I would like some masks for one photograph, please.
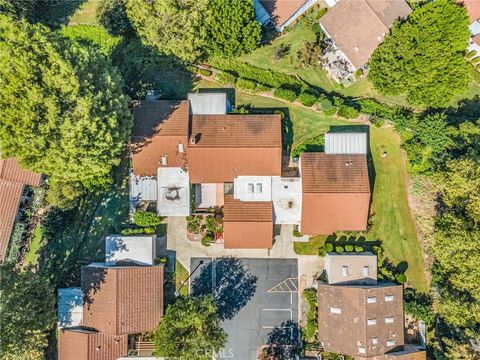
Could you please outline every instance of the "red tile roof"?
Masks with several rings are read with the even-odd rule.
[[[281,175],[282,148],[281,127],[281,119],[279,115],[194,115],[192,119],[191,139],[195,139],[195,144],[190,140],[188,146],[188,164],[190,180],[193,183],[209,183],[232,182],[235,177],[241,175],[277,176]]]
[[[458,0],[457,2],[462,5],[466,8],[471,22],[473,22],[477,20],[480,20],[480,0]]]
[[[118,335],[140,333],[150,331],[156,328],[163,314],[163,266],[124,266],[108,267],[91,265],[82,267],[82,289],[85,295],[83,314],[83,325],[94,328],[104,333]]]
[[[302,185],[303,193],[369,193],[370,189],[367,160],[366,155],[350,155],[336,154],[314,153],[303,153],[301,156],[301,165]]]
[[[310,235],[321,234],[330,234],[336,231],[362,231],[366,230],[368,219],[370,199],[370,188],[366,155],[338,155],[319,153],[305,153],[301,155],[302,199],[301,233]]]
[[[41,185],[42,180],[42,176],[21,168],[16,159],[8,158],[10,159],[0,159],[0,247],[0,261],[3,261],[5,258],[12,230],[18,210],[24,185],[37,186]]]
[[[237,200],[230,195],[226,195],[224,207],[224,248],[254,248],[269,249],[272,247],[273,235],[273,213],[272,202],[249,202]]]
[[[183,167],[186,162],[186,154],[178,152],[178,145],[183,143],[185,152],[188,138],[189,116],[189,105],[188,101],[172,101],[160,100],[158,101],[141,101],[134,105],[134,126],[132,132],[132,146],[131,144],[133,170],[134,174],[144,176],[156,176],[158,169],[161,165],[162,156],[167,155],[167,166],[172,167]]]
[[[81,328],[73,328],[71,329],[64,329],[59,331],[59,337],[58,354],[59,360],[116,360],[120,357],[128,355],[128,335],[110,335],[101,333],[94,330],[90,330]]]

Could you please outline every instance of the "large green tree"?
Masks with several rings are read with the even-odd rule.
[[[396,23],[393,27],[391,33],[375,51],[369,63],[370,68],[369,77],[376,89],[383,93],[392,95],[406,94],[409,103],[433,107],[444,106],[454,96],[467,87],[469,79],[468,74],[468,66],[465,59],[465,54],[470,34],[468,28],[469,20],[465,9],[452,0],[436,0],[417,7],[405,21]]]
[[[160,1],[128,0],[126,6],[127,14],[130,20],[140,37],[147,43],[158,48],[162,52],[168,55],[174,55],[183,60],[188,61],[194,61],[204,55],[206,43],[206,33],[204,21],[208,10],[208,0],[164,0]]]
[[[209,0],[209,11],[205,26],[207,30],[208,46],[209,52],[213,55],[225,57],[233,57],[248,53],[256,49],[260,42],[261,38],[261,26],[256,20],[253,0]]]
[[[47,174],[55,184],[79,184],[86,188],[105,186],[111,181],[111,169],[119,163],[125,142],[128,137],[132,121],[128,97],[123,94],[123,82],[121,76],[104,56],[97,50],[57,36],[41,25],[31,25],[23,21],[15,21],[5,16],[0,16],[0,150],[2,157],[16,157],[22,165],[35,171]]]
[[[43,351],[47,343],[47,333],[53,326],[55,322],[55,295],[52,287],[38,275],[29,269],[19,270],[11,263],[0,264],[0,276],[1,280],[0,295],[0,324],[1,328],[0,359],[4,360],[17,359],[43,359]]]
[[[211,360],[213,355],[220,351],[226,344],[227,335],[221,327],[213,297],[211,295],[202,297],[179,297],[174,304],[170,305],[167,309],[164,317],[155,332],[154,336],[154,340],[156,348],[156,355],[166,357],[164,358]]]

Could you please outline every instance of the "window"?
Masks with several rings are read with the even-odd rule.
[[[330,310],[331,313],[336,314],[341,314],[341,308],[333,307],[331,307]]]
[[[263,188],[261,183],[257,183],[256,186],[256,193],[260,193],[261,194],[263,189],[261,188]]]
[[[387,340],[387,346],[391,347],[389,346],[395,346],[395,340]]]
[[[358,352],[362,354],[365,354],[366,352],[366,351],[365,347],[358,347]]]
[[[348,266],[342,266],[342,276],[344,277],[348,276]]]
[[[387,324],[395,322],[394,321],[394,317],[386,317],[385,319],[385,323]]]
[[[254,184],[252,183],[248,183],[248,192],[249,194],[253,194],[254,192]]]
[[[372,339],[372,344],[375,345],[378,343],[378,339],[379,338],[375,337],[373,338]]]
[[[224,195],[232,195],[234,192],[234,183],[228,182],[229,183],[224,183]]]
[[[371,296],[367,297],[367,303],[376,303],[376,297],[374,296]]]
[[[364,266],[363,269],[363,276],[369,276],[369,266]]]
[[[394,296],[392,295],[386,295],[385,297],[385,301],[388,302],[392,302],[394,300]]]
[[[368,319],[367,322],[368,325],[376,325],[376,319]]]

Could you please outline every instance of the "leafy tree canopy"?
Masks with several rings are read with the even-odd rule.
[[[212,296],[206,296],[197,298],[185,297],[181,297],[177,299],[175,303],[167,308],[165,315],[154,334],[154,340],[156,348],[156,355],[171,358],[211,360],[214,354],[221,350],[226,345],[227,335],[221,327],[217,314],[217,310]]]
[[[133,29],[128,18],[125,7],[127,0],[104,0],[104,1],[99,9],[97,16],[98,20],[109,33],[115,36],[124,35],[129,35],[133,33]]]
[[[51,286],[29,269],[19,270],[11,263],[0,264],[0,276],[2,280],[2,285],[0,291],[0,323],[2,327],[2,340],[0,344],[0,359],[4,360],[11,359],[43,359],[43,350],[47,343],[47,333],[53,326],[55,322],[55,295]]]
[[[206,24],[209,53],[212,55],[226,57],[235,57],[255,50],[259,44],[261,39],[261,26],[256,20],[253,0],[210,0],[208,6],[209,10]]]
[[[467,87],[469,79],[468,74],[468,66],[464,57],[470,35],[468,28],[469,20],[465,9],[452,0],[440,0],[429,2],[416,8],[404,22],[395,24],[390,34],[376,50],[370,60],[370,68],[369,77],[377,89],[383,93],[392,95],[406,94],[409,103],[435,107],[444,106],[455,95]]]
[[[122,92],[123,82],[121,77],[106,58],[98,51],[54,35],[42,25],[31,25],[23,21],[15,21],[5,16],[0,16],[0,78],[2,85],[0,89],[0,151],[3,157],[16,157],[23,166],[48,175],[58,184],[78,183],[87,188],[107,185],[111,180],[111,169],[119,163],[124,144],[128,136],[132,121],[129,106],[129,99]]]

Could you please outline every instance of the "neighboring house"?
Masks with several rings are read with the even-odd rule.
[[[282,31],[304,13],[313,5],[319,1],[317,0],[254,0],[256,17],[258,22],[260,22],[263,26],[271,22],[274,24],[275,28],[278,32]]]
[[[411,344],[405,344],[404,333],[405,329],[403,307],[403,286],[387,282],[383,283],[377,282],[376,257],[368,253],[359,254],[329,254],[326,262],[327,282],[320,281],[318,285],[318,338],[325,351],[351,356],[357,359],[388,360],[386,359],[421,360],[426,360],[425,351]],[[367,279],[368,285],[363,283]]]
[[[20,204],[23,196],[25,186],[39,187],[42,183],[42,175],[34,173],[30,171],[22,169],[19,165],[16,159],[0,159],[0,247],[0,262],[4,261],[6,256],[10,238],[17,217]]]
[[[163,291],[164,269],[163,265],[154,266],[146,265],[141,265],[154,242],[154,236],[147,236],[143,239],[135,238],[144,244],[139,248],[133,244],[133,238],[122,237],[126,244],[124,250],[137,248],[130,253],[127,260],[120,260],[112,261],[112,243],[118,242],[119,236],[109,236],[107,242],[107,263],[93,263],[81,268],[81,288],[59,289],[59,344],[59,360],[116,360],[120,357],[128,355],[129,335],[144,333],[155,329],[163,316]],[[117,249],[113,253],[117,256],[123,252]],[[79,306],[83,313],[78,314]]]
[[[347,78],[357,69],[364,69],[369,59],[377,47],[384,39],[395,20],[407,17],[412,11],[405,0],[338,0],[333,6],[320,20],[320,24],[326,35],[330,40],[330,44],[327,48],[325,55],[326,61],[326,69],[335,80],[340,82]]]
[[[469,29],[471,34],[470,43],[469,41],[468,51],[475,51],[480,56],[480,0],[458,0],[457,2],[465,7],[469,16],[470,22]]]
[[[155,202],[159,216],[187,216],[191,214],[193,203],[196,211],[208,212],[212,209],[223,208],[224,220],[224,230],[223,239],[225,248],[271,248],[273,244],[273,224],[297,224],[303,234],[329,234],[337,230],[366,230],[368,216],[370,193],[366,156],[368,144],[367,133],[327,134],[326,153],[316,153],[304,154],[299,166],[301,177],[282,174],[282,132],[280,115],[266,115],[252,114],[246,115],[222,114],[226,107],[219,104],[219,99],[227,100],[215,94],[189,94],[189,101],[174,102],[161,100],[140,102],[134,109],[135,118],[134,135],[132,139],[132,170],[130,196],[134,205],[144,202]],[[301,181],[305,174],[307,181]],[[216,114],[206,114],[209,110]]]

